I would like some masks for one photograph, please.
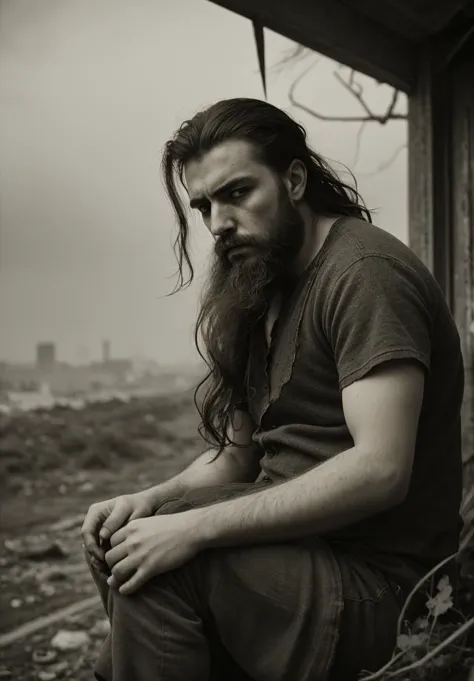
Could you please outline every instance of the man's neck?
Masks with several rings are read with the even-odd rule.
[[[292,270],[297,277],[302,274],[321,249],[326,239],[333,224],[340,216],[335,216],[317,215],[307,206],[302,206],[301,211],[304,223],[304,239],[302,247],[294,262]]]

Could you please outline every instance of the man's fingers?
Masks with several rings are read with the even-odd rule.
[[[130,578],[130,579],[120,586],[118,590],[120,594],[125,595],[129,595],[133,593],[144,584],[147,582],[150,577],[145,569],[139,568]]]
[[[119,584],[115,577],[112,574],[107,580],[107,585],[111,588],[118,588],[119,586]]]
[[[113,548],[127,539],[128,531],[127,527],[122,527],[113,534],[110,538],[109,542],[111,547]]]
[[[105,554],[105,560],[110,569],[111,569],[120,561],[127,557],[128,553],[124,542],[118,545],[110,550]]]
[[[128,521],[131,512],[130,505],[125,502],[124,503],[117,501],[114,508],[110,514],[105,520],[100,531],[99,535],[102,540],[107,540]]]
[[[103,520],[103,514],[99,511],[95,511],[90,509],[82,526],[81,531],[84,547],[88,552],[99,560],[103,560],[104,555],[102,550],[98,544],[97,539],[97,532]]]
[[[137,567],[137,561],[133,558],[126,556],[126,557],[114,565],[114,566],[111,570],[112,575],[114,579],[118,584],[122,584],[126,582],[134,573]]]

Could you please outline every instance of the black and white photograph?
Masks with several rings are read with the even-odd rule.
[[[474,681],[474,0],[0,0],[0,681]]]

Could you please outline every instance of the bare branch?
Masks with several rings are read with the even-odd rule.
[[[272,66],[268,68],[268,71],[279,74],[287,67],[292,67],[300,63],[309,57],[313,53],[309,49],[301,45],[297,45],[297,47],[284,53],[283,57]]]
[[[395,162],[402,150],[407,149],[407,144],[403,143],[397,147],[389,158],[380,164],[375,170],[368,173],[358,173],[361,175],[367,177],[372,177],[388,169]]]
[[[393,89],[392,99],[386,113],[381,115],[374,113],[364,99],[363,94],[363,89],[360,83],[355,82],[355,73],[353,69],[348,83],[339,73],[337,69],[334,74],[339,83],[351,94],[355,97],[367,114],[366,120],[372,120],[380,123],[381,124],[386,124],[389,120],[398,119],[402,120],[406,119],[406,115],[394,113],[394,110],[398,100],[399,92],[398,90]]]
[[[361,124],[358,131],[356,138],[356,146],[353,163],[352,164],[353,169],[355,170],[359,160],[361,147],[362,137],[368,121],[364,120]]]
[[[291,104],[297,108],[320,120],[327,121],[352,122],[360,122],[370,120],[367,116],[357,116],[339,117],[331,115],[325,115],[313,110],[295,98],[295,92],[296,88],[307,74],[314,68],[316,62],[313,62],[298,76],[292,84],[289,91],[288,96]]]
[[[295,107],[316,118],[323,121],[348,122],[366,122],[373,121],[381,124],[385,124],[390,120],[406,120],[406,114],[399,114],[394,112],[398,100],[399,90],[394,90],[390,104],[386,112],[381,115],[373,113],[363,98],[363,89],[361,84],[355,81],[355,71],[352,70],[348,82],[342,78],[339,72],[342,68],[341,64],[336,70],[334,74],[337,79],[357,100],[365,111],[366,115],[362,116],[342,116],[326,115],[312,109],[302,102],[297,100],[295,96],[296,87],[301,83],[303,79],[314,67],[317,62],[313,62],[305,69],[304,69],[291,85],[288,95],[290,103]]]

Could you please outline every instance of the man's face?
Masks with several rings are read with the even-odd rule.
[[[287,275],[292,262],[302,247],[304,234],[303,220],[291,202],[284,182],[278,175],[260,161],[252,145],[242,140],[230,140],[214,148],[202,157],[188,162],[185,168],[185,178],[191,206],[199,211],[207,228],[215,238],[215,257],[212,268],[224,292],[241,293],[241,302],[247,310],[255,304],[264,291],[257,295],[256,288],[265,289]]]

